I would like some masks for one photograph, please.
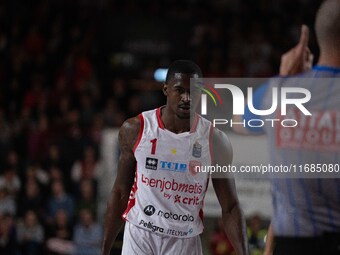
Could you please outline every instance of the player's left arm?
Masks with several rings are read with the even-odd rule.
[[[222,209],[222,218],[224,229],[234,248],[237,255],[245,255],[249,254],[248,248],[248,244],[245,220],[237,197],[234,179],[230,176],[226,175],[222,177],[220,173],[212,175],[213,186]],[[214,164],[217,164],[221,166],[227,166],[231,164],[233,155],[231,144],[226,135],[218,129],[214,129],[213,138],[213,150]]]

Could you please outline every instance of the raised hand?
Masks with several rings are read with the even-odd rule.
[[[297,45],[282,55],[281,59],[280,68],[280,75],[284,76],[289,75],[293,75],[307,71],[311,69],[313,61],[313,55],[308,47],[309,37],[309,29],[306,25],[302,25],[301,29],[301,33],[299,41]]]

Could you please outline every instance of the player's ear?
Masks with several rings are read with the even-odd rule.
[[[168,88],[168,87],[166,83],[164,83],[163,86],[163,93],[166,97],[168,94],[167,90]]]

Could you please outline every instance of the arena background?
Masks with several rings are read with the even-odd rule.
[[[313,27],[313,18],[320,1],[266,0],[223,0],[215,1],[193,0],[140,1],[76,0],[27,1],[7,0],[0,2],[0,224],[0,254],[28,254],[28,242],[21,235],[33,224],[35,248],[33,254],[57,254],[49,251],[48,242],[52,237],[71,241],[62,244],[70,245],[82,224],[80,220],[81,210],[88,209],[94,216],[94,221],[101,226],[107,198],[116,174],[116,164],[119,153],[117,145],[117,132],[124,119],[166,103],[161,91],[161,82],[155,81],[154,74],[158,68],[165,68],[175,59],[193,59],[202,69],[205,77],[270,77],[277,73],[281,54],[294,45],[298,41],[301,23]],[[271,213],[271,198],[268,183],[264,180],[237,180],[238,194],[249,223],[249,228],[266,229]],[[210,185],[205,202],[205,231],[202,237],[205,254],[229,254],[223,237],[215,230],[220,209]],[[227,131],[233,144],[235,164],[265,162],[267,157],[264,137],[243,138]],[[56,212],[57,183],[65,188],[64,212]],[[253,254],[261,254],[263,240],[260,233],[252,245]],[[314,31],[311,31],[310,47],[317,59],[318,51],[315,45]],[[59,222],[67,221],[66,227],[58,226]],[[115,246],[120,247],[119,239]]]

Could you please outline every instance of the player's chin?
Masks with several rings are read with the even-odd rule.
[[[190,107],[178,107],[176,111],[177,116],[182,119],[186,119],[191,117],[190,116],[191,112]]]
[[[179,119],[190,119],[190,112],[188,113],[178,113],[176,114]]]

